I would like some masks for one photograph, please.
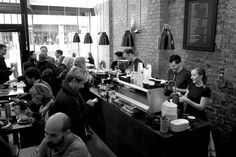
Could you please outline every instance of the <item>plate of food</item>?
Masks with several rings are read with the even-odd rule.
[[[24,116],[20,117],[17,121],[18,124],[26,124],[30,123],[30,120],[28,116]]]

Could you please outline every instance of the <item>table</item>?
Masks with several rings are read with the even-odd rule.
[[[16,96],[20,94],[23,94],[24,93],[24,89],[25,85],[24,82],[17,82],[16,85],[17,85],[17,89],[15,90],[11,88],[4,89],[0,89],[0,100],[10,98],[8,97]]]
[[[152,157],[154,156],[165,157],[171,157],[175,156],[188,157],[207,157],[208,150],[209,132],[210,127],[209,123],[198,119],[190,123],[191,129],[179,133],[175,133],[171,132],[164,134],[157,130],[152,129],[149,125],[146,124],[144,119],[140,119],[134,118],[128,115],[120,110],[121,107],[113,103],[108,103],[105,99],[101,98],[99,94],[96,89],[92,88],[90,91],[98,98],[98,103],[94,106],[92,114],[90,116],[90,124],[92,128],[96,133],[112,150],[118,156]]]
[[[13,134],[13,136],[14,144],[18,145],[19,149],[21,147],[20,144],[20,142],[18,134],[26,130],[27,129],[28,129],[32,128],[32,124],[31,123],[27,124],[21,125],[16,122],[15,122],[11,124],[11,126],[5,129],[1,129],[0,131],[0,135],[2,134],[4,135]]]
[[[34,147],[29,147],[22,149],[20,149],[19,153],[19,157],[31,157],[31,155],[33,152],[37,147],[38,146],[32,146]]]

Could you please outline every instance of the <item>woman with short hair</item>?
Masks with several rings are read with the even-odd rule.
[[[65,80],[62,84],[61,88],[57,96],[56,97],[55,103],[51,109],[50,111],[50,115],[51,115],[58,112],[62,112],[68,115],[71,119],[71,131],[82,138],[85,142],[86,140],[86,133],[88,124],[87,123],[87,115],[90,109],[90,105],[87,105],[81,95],[80,88],[84,88],[84,84],[88,81],[88,74],[86,70],[78,67],[75,67],[70,70],[66,76]]]

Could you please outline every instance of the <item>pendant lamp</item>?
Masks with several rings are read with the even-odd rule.
[[[80,38],[78,34],[79,33],[75,33],[73,38],[73,42],[76,42],[74,43],[79,42],[80,42]]]
[[[168,24],[164,24],[162,31],[159,37],[158,45],[158,49],[163,50],[168,50],[175,49],[174,43],[174,39],[170,30],[170,26]]]
[[[101,34],[99,40],[99,45],[109,45],[109,40],[107,35],[106,32],[101,32]]]
[[[80,42],[80,38],[78,33],[75,33],[73,37],[73,42],[76,42],[74,43],[79,42]],[[78,17],[80,13],[79,9],[78,8],[77,17],[76,18],[77,22],[78,32],[79,30]]]
[[[91,37],[90,33],[86,33],[84,40],[84,43],[89,44],[93,43],[92,37]]]
[[[126,30],[124,35],[123,36],[121,46],[126,47],[130,47],[134,46],[134,43],[132,35],[130,31],[131,30]]]
[[[90,12],[89,10],[88,15],[89,19],[88,17],[89,21],[89,27],[88,25],[89,29],[89,30],[86,34],[84,38],[84,42],[85,44],[89,44],[93,43],[93,42],[92,38],[90,34],[91,25],[90,21],[91,23],[91,17]],[[88,7],[88,0],[87,1],[87,9]],[[90,44],[90,48],[91,50],[91,46]]]
[[[134,46],[133,37],[130,31],[131,30],[126,30],[123,36],[121,46],[126,47],[133,47]],[[127,1],[127,28],[128,26],[128,0]]]
[[[101,34],[99,40],[99,45],[109,45],[109,39],[107,34],[105,33],[107,32],[101,32]],[[104,0],[103,1],[103,31],[104,29]]]

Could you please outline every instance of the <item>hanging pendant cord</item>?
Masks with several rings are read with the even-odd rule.
[[[103,29],[102,27],[103,30],[101,31],[104,31],[104,0],[103,1]]]
[[[140,29],[141,27],[141,0],[140,1]]]
[[[128,0],[127,1],[127,28],[128,26]]]

